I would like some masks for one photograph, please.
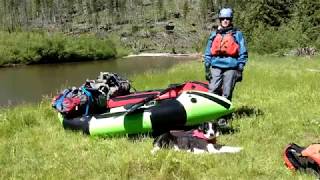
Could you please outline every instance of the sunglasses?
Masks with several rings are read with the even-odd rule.
[[[231,21],[232,19],[233,18],[229,18],[225,17],[226,18],[219,18],[220,21],[226,20]]]

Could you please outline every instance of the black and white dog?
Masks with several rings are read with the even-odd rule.
[[[242,147],[237,147],[225,146],[217,144],[217,138],[219,135],[218,126],[216,123],[206,122],[201,125],[196,129],[188,131],[170,131],[160,135],[160,136],[156,137],[153,143],[153,148],[151,152],[153,154],[162,148],[173,149],[177,151],[184,150],[195,153],[195,154],[207,152],[210,153],[236,153],[241,151]]]

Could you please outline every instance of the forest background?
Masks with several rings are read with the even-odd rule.
[[[210,0],[0,0],[0,65],[14,63],[53,62],[77,59],[86,60],[106,59],[132,52],[136,53],[147,52],[203,53],[210,31],[217,27],[216,19],[220,7],[231,6],[235,11],[235,25],[244,32],[249,49],[250,62],[245,69],[244,80],[236,89],[234,99],[236,112],[231,123],[236,130],[234,134],[224,134],[219,138],[219,142],[243,147],[243,151],[235,155],[214,156],[210,155],[198,156],[170,151],[161,151],[157,156],[151,156],[152,138],[144,138],[132,142],[125,137],[105,139],[101,138],[86,138],[79,133],[65,131],[57,121],[56,113],[50,106],[50,99],[46,99],[37,105],[24,105],[12,108],[0,109],[0,179],[80,179],[157,179],[207,179],[213,177],[224,179],[316,179],[312,176],[299,173],[292,174],[283,164],[282,153],[287,143],[294,142],[303,146],[319,141],[320,117],[318,108],[320,100],[319,87],[319,58],[283,57],[279,58],[275,56],[314,55],[320,47],[320,1],[304,0],[258,0],[254,1],[234,0],[230,1]],[[192,79],[203,79],[204,70],[200,61],[187,62],[164,72],[146,73],[132,78],[135,86],[139,89],[150,89],[164,87],[173,82],[181,82]]]
[[[234,18],[235,24],[245,35],[249,50],[261,54],[292,55],[314,55],[320,47],[320,1],[304,0],[259,0],[255,1],[241,0],[102,0],[2,0],[0,6],[0,23],[2,46],[4,50],[0,52],[2,64],[11,63],[27,63],[40,61],[45,59],[46,62],[69,59],[104,59],[125,54],[131,52],[138,53],[143,52],[202,53],[210,32],[217,27],[217,15],[221,7],[232,7],[235,13]]]

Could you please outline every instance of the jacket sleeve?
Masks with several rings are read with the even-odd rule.
[[[205,50],[204,59],[205,66],[209,66],[211,63],[211,57],[212,59],[211,50],[212,42],[215,36],[216,36],[216,32],[212,32],[208,40],[207,45]]]
[[[246,63],[248,58],[248,54],[246,46],[245,40],[243,36],[243,33],[239,31],[237,31],[237,40],[239,44],[240,47],[239,52],[239,56],[237,60],[238,62],[238,67],[241,71],[242,70]]]

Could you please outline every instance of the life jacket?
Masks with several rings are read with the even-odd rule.
[[[234,31],[230,31],[232,32],[227,32],[224,36],[220,33],[218,31],[212,43],[211,50],[211,54],[214,56],[228,56],[235,57],[239,55],[239,46],[235,39],[233,35],[234,33]]]
[[[310,172],[320,177],[320,144],[312,144],[307,147],[302,147],[296,144],[292,143],[288,145],[287,146],[283,154],[283,158],[286,165],[288,169],[293,170],[298,170],[306,172]]]

